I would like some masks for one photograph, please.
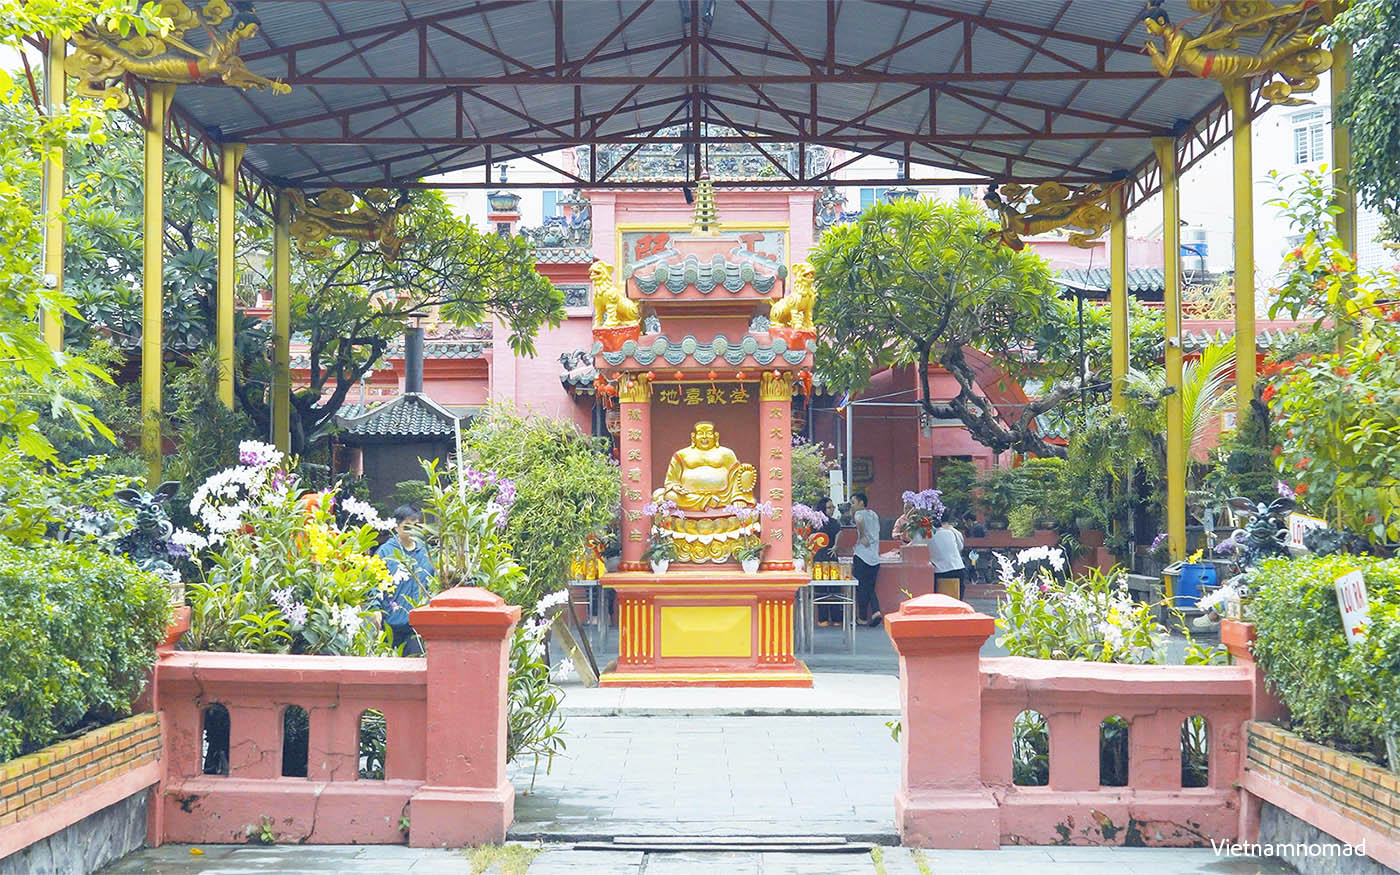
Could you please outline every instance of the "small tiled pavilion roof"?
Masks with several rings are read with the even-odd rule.
[[[1148,300],[1161,300],[1165,289],[1165,279],[1163,269],[1159,267],[1148,267],[1144,268],[1130,268],[1127,273],[1128,294]],[[1078,286],[1098,288],[1106,290],[1111,287],[1111,277],[1109,268],[1072,268],[1060,270],[1060,277]]]
[[[336,418],[347,443],[355,443],[364,439],[409,438],[426,439],[454,439],[459,417],[425,395],[418,393],[408,393],[399,397],[366,409],[357,405],[348,406]]]

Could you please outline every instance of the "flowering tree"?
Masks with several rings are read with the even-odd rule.
[[[1034,424],[1038,417],[1078,394],[1078,387],[1064,382],[1050,387],[1015,418],[1004,418],[977,388],[977,376],[965,350],[971,347],[996,357],[1007,367],[1026,359],[1025,350],[1034,349],[1052,311],[1062,307],[1045,261],[1028,250],[1020,253],[984,241],[997,226],[981,207],[966,199],[950,204],[921,201],[902,201],[865,210],[858,221],[829,229],[811,255],[818,289],[817,318],[823,378],[832,389],[857,391],[868,386],[872,374],[886,367],[912,366],[921,386],[920,403],[929,416],[960,419],[975,439],[998,452],[1010,449],[1046,456],[1063,456],[1064,449],[1048,443]],[[935,401],[928,378],[931,364],[945,368],[958,384],[958,393],[946,402]],[[1015,372],[1013,380],[1029,375]]]

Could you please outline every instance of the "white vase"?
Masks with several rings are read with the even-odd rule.
[[[663,574],[667,572],[670,564],[670,560],[651,560],[651,567],[654,574]]]
[[[741,559],[741,565],[744,572],[748,574],[756,574],[758,570],[760,561],[757,557],[752,559]]]
[[[805,571],[805,558],[798,556],[793,559],[795,570],[800,573]]]

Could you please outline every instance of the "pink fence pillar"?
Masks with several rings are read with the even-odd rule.
[[[426,642],[427,666],[426,736],[427,740],[425,782],[412,795],[410,844],[415,847],[452,847],[502,841],[513,818],[514,789],[505,776],[507,732],[506,698],[510,634],[520,617],[520,607],[507,606],[499,596],[479,588],[457,587],[439,594],[426,606],[410,611],[411,624]]]
[[[161,767],[161,781],[149,790],[148,802],[147,844],[154,847],[162,844],[164,832],[164,812],[160,797],[161,786],[164,782],[168,765],[164,752],[168,743],[166,723],[162,722],[160,729],[161,741],[159,758]],[[175,645],[190,627],[192,610],[187,606],[180,606],[174,610],[164,638],[156,646],[157,663],[175,650]],[[153,712],[159,714],[162,708],[157,681],[159,676],[157,666],[153,665],[148,676],[148,682],[133,706],[133,713]]]
[[[1264,673],[1254,661],[1252,647],[1256,637],[1254,624],[1226,618],[1221,621],[1220,640],[1226,647],[1234,664],[1253,668],[1253,685],[1250,720],[1277,722],[1287,714],[1286,708],[1275,694],[1267,688]],[[1241,788],[1239,792],[1239,842],[1254,842],[1258,840],[1262,802],[1260,798]],[[1240,750],[1241,773],[1248,750]]]
[[[900,659],[902,775],[895,801],[895,822],[904,844],[924,847],[994,849],[1000,846],[1000,814],[997,801],[981,781],[981,684],[979,650],[994,629],[994,619],[949,596],[929,593],[904,602],[897,613],[885,616],[885,624]]]

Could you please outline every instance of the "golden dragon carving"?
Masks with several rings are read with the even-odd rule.
[[[1017,184],[989,185],[984,198],[986,205],[1001,218],[1001,227],[985,236],[987,242],[1000,242],[1017,251],[1024,247],[1023,237],[1036,235],[1063,228],[1075,229],[1068,237],[1068,242],[1079,248],[1089,248],[1109,227],[1108,197],[1114,188],[1091,185],[1073,189],[1059,182],[1047,181],[1030,188]],[[1026,203],[1028,195],[1036,198],[1033,203]]]
[[[156,4],[158,13],[173,22],[168,33],[135,34],[125,38],[94,23],[71,37],[75,50],[66,67],[70,76],[78,80],[77,91],[84,96],[113,99],[119,109],[128,105],[130,99],[119,82],[127,74],[157,82],[181,84],[209,84],[218,82],[242,89],[266,89],[279,94],[290,93],[290,85],[251,72],[237,53],[242,42],[257,33],[260,24],[251,3],[210,0],[196,12],[179,0],[163,0]],[[208,47],[196,48],[185,39],[187,33],[198,26],[209,35]]]
[[[410,203],[408,192],[402,192],[395,201],[393,193],[383,189],[368,189],[359,198],[344,189],[332,188],[311,199],[297,189],[288,189],[293,216],[289,232],[303,255],[313,258],[328,257],[332,250],[326,241],[333,237],[376,244],[387,261],[395,261],[409,238],[399,233],[397,222]]]
[[[1333,20],[1337,5],[1335,0],[1304,0],[1279,6],[1268,0],[1187,0],[1191,9],[1209,18],[1200,36],[1193,36],[1181,26],[1172,24],[1160,0],[1151,0],[1143,23],[1151,37],[1144,46],[1156,70],[1166,77],[1179,67],[1197,76],[1227,83],[1263,76],[1278,76],[1261,87],[1260,94],[1272,104],[1289,105],[1311,103],[1295,95],[1313,93],[1319,86],[1318,74],[1331,68],[1332,54],[1318,44],[1318,29]],[[1263,39],[1254,52],[1241,51],[1241,40]]]

